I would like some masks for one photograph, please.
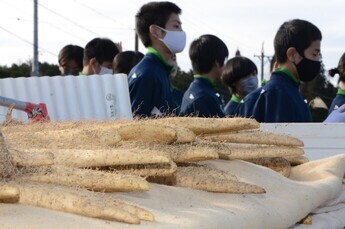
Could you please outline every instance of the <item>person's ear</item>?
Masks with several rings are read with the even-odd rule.
[[[218,67],[218,68],[222,66],[220,64],[216,59],[213,64],[214,67]]]
[[[89,65],[93,67],[97,67],[96,66],[98,63],[96,59],[97,58],[91,58],[89,61]]]
[[[163,37],[162,30],[158,28],[158,27],[154,25],[150,25],[149,27],[149,31],[152,36],[157,39],[159,39]]]
[[[288,59],[291,62],[295,62],[293,63],[299,62],[297,61],[301,58],[299,54],[296,49],[297,48],[291,47],[289,48],[288,48],[286,52],[287,57],[287,61]]]

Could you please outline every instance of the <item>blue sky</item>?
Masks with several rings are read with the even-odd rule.
[[[273,39],[277,29],[284,21],[295,18],[308,20],[320,28],[323,34],[322,49],[323,59],[326,69],[336,66],[340,57],[345,50],[345,15],[343,11],[345,7],[345,1],[339,0],[307,0],[303,1],[299,0],[280,1],[274,0],[214,0],[210,1],[190,0],[175,0],[174,2],[182,8],[181,18],[183,27],[187,34],[187,48],[177,56],[178,62],[182,69],[187,70],[191,68],[188,56],[188,47],[192,40],[203,34],[214,34],[221,38],[228,46],[230,53],[229,58],[233,57],[237,49],[241,50],[241,54],[253,60],[259,68],[260,64],[259,59],[253,55],[259,55],[263,42],[266,55],[273,55]],[[67,44],[76,44],[83,47],[90,40],[98,36],[107,37],[115,41],[122,41],[124,50],[134,50],[134,17],[140,6],[149,1],[137,0],[112,0],[61,0],[57,1],[39,0],[39,41],[40,51],[39,60],[57,64],[57,54],[62,47]],[[28,61],[32,56],[33,24],[33,0],[0,0],[0,65],[7,65]],[[140,51],[146,53],[144,47],[140,44]],[[268,64],[265,64],[265,75],[268,71]]]

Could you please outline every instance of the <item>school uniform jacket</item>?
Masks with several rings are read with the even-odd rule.
[[[224,114],[221,102],[219,97],[214,90],[213,85],[210,81],[211,80],[200,77],[195,76],[193,81],[187,90],[184,94],[181,106],[180,116],[187,116],[210,117],[224,117]]]
[[[164,114],[169,114],[174,113],[175,107],[168,79],[172,66],[169,66],[162,61],[155,53],[147,53],[144,57],[131,71],[128,78],[130,96],[131,100],[132,111],[135,115],[142,116],[150,116],[161,113]]]
[[[285,69],[276,69],[272,74],[271,78],[263,88],[262,87],[261,93],[254,107],[253,116],[257,121],[262,122],[311,122],[311,115],[307,104],[302,96],[299,91],[299,81],[292,76],[292,74]]]
[[[333,100],[329,110],[329,114],[335,109],[336,109],[344,104],[345,104],[345,90],[343,90],[339,88],[336,96]]]
[[[253,116],[253,109],[255,105],[255,104],[259,97],[262,89],[262,87],[259,88],[250,93],[246,96],[244,98],[241,102],[239,106],[238,111],[239,116],[243,117],[250,118]]]
[[[230,100],[226,105],[224,108],[224,114],[227,116],[233,117],[234,116],[238,116],[240,101],[240,99],[234,95],[233,94]]]

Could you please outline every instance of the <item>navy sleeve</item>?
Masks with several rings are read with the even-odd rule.
[[[155,98],[158,97],[154,95],[160,94],[161,86],[155,79],[155,77],[150,77],[144,74],[139,77],[133,78],[134,72],[129,80],[129,88],[131,100],[132,111],[134,115],[147,116],[151,116],[151,112],[154,107]]]
[[[195,100],[191,103],[186,106],[181,107],[180,117],[181,116],[188,116],[193,115],[191,116],[206,117],[224,117],[224,113],[220,106],[220,104],[215,103],[213,100],[208,97],[202,97]]]
[[[338,94],[333,100],[331,105],[329,109],[329,113],[327,114],[329,114],[337,107],[339,107],[343,105],[344,103],[345,105],[345,97],[344,95],[340,95]]]
[[[268,122],[266,123],[275,122],[291,122],[296,118],[292,116],[293,110],[296,109],[291,103],[289,99],[277,90],[273,90],[271,91],[265,92],[260,95],[254,107],[253,112],[253,117],[259,122]]]
[[[253,109],[257,100],[257,98],[251,98],[243,102],[239,108],[239,115],[243,117],[250,118],[253,116]]]
[[[255,91],[247,95],[240,104],[238,114],[239,112],[239,116],[247,118],[252,118],[253,116],[253,109],[262,89],[260,88]]]
[[[238,116],[238,113],[240,104],[232,101],[230,100],[226,105],[224,109],[224,114],[227,116],[232,116],[230,117],[237,116]]]

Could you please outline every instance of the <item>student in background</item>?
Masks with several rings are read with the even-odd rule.
[[[140,52],[132,51],[123,51],[125,52],[120,52],[120,53],[116,55],[113,61],[113,73],[123,73],[128,75],[132,68],[141,61],[144,56],[144,54]]]
[[[142,117],[169,115],[176,115],[176,107],[174,103],[173,96],[171,92],[168,78],[173,68],[168,62],[172,55],[183,51],[186,43],[186,35],[182,28],[182,24],[180,19],[181,9],[173,3],[169,2],[151,2],[142,6],[136,16],[136,30],[140,39],[148,51],[140,63],[133,68],[128,77],[132,110],[134,115]]]
[[[309,108],[299,90],[300,81],[308,82],[314,79],[320,73],[321,59],[321,42],[322,36],[320,31],[316,26],[309,22],[304,20],[295,19],[283,23],[278,30],[274,40],[274,46],[277,63],[277,67],[273,72],[270,79],[262,89],[261,93],[253,109],[253,117],[260,122],[312,122]]]
[[[329,75],[333,77],[335,74],[339,74],[338,87],[337,95],[336,96],[333,100],[331,105],[329,109],[329,115],[333,110],[337,109],[344,104],[345,104],[345,52],[341,57],[340,59],[337,67],[330,70],[329,71]]]
[[[240,57],[235,57],[229,60],[226,64],[222,73],[221,78],[222,82],[227,85],[230,90],[232,94],[230,101],[226,105],[224,109],[224,114],[228,116],[238,116],[238,111],[241,100],[247,95],[252,92],[258,88],[257,68],[255,64],[249,59],[245,57],[239,56]]]
[[[262,90],[262,87],[266,84],[268,79],[267,80],[263,79],[263,80],[261,83],[261,87],[258,88],[244,97],[244,98],[241,102],[238,109],[238,115],[242,117],[251,118],[253,114],[253,109],[256,102],[259,97]],[[270,62],[270,75],[276,67],[276,59],[274,54]]]
[[[182,101],[180,115],[183,116],[216,117],[224,117],[224,114],[221,101],[219,97],[214,89],[215,81],[219,80],[223,70],[225,61],[228,56],[228,51],[227,47],[223,41],[214,35],[203,35],[192,42],[189,50],[189,54],[192,64],[194,74],[194,79],[193,81],[185,93]]]
[[[61,73],[61,75],[65,76],[66,75],[72,75],[77,76],[82,71],[83,67],[83,54],[84,50],[82,47],[75,45],[70,44],[65,46],[60,50],[58,57],[59,69]]]
[[[83,67],[82,74],[85,75],[100,74],[98,75],[109,74],[113,74],[113,68],[112,70],[113,61],[114,57],[119,53],[119,51],[114,42],[109,39],[105,38],[95,38],[86,44],[84,51],[83,62]]]

